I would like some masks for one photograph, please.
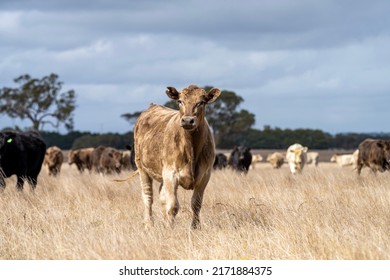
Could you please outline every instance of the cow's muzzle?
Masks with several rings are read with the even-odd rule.
[[[187,130],[191,130],[195,128],[196,126],[196,117],[188,116],[183,116],[181,119],[181,127],[182,127]]]

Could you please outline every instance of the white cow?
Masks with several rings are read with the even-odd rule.
[[[300,173],[302,170],[306,162],[307,158],[307,152],[308,148],[304,147],[300,144],[297,143],[292,145],[287,149],[286,158],[286,159],[289,165],[291,173],[293,174]]]
[[[319,153],[317,152],[307,152],[307,159],[306,164],[313,164],[311,165],[317,166],[319,161]]]
[[[275,152],[273,153],[268,155],[266,161],[270,163],[272,166],[272,167],[276,169],[281,167],[283,164],[286,157],[285,156],[285,155],[279,152]]]
[[[250,169],[255,169],[255,166],[259,163],[263,161],[263,156],[262,158],[261,154],[254,154],[252,157],[252,161],[250,167]]]
[[[358,150],[357,150],[352,154],[339,154],[337,153],[332,155],[330,162],[334,162],[341,167],[348,166],[356,167],[358,155]]]

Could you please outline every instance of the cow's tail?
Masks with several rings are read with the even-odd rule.
[[[137,175],[139,174],[139,172],[137,169],[136,171],[132,173],[125,179],[113,179],[114,182],[124,182],[128,181],[132,179]]]

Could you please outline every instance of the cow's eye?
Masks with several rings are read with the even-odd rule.
[[[180,106],[184,105],[182,104],[184,103],[180,100],[177,100],[177,104]]]

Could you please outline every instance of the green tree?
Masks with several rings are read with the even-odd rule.
[[[226,148],[233,145],[239,144],[244,140],[239,134],[244,134],[255,124],[255,115],[244,109],[239,110],[239,106],[244,100],[243,98],[232,91],[222,90],[220,97],[213,103],[206,107],[206,113],[208,122],[213,129],[216,145],[221,148]],[[213,87],[207,86],[205,88],[206,92]]]
[[[137,119],[140,115],[142,112],[140,111],[136,111],[138,112],[130,113],[126,113],[121,115],[122,119],[123,118],[130,123],[131,126],[135,126],[134,125]]]
[[[40,79],[31,78],[27,73],[13,80],[20,86],[16,88],[11,88],[5,87],[0,90],[0,113],[5,114],[12,118],[29,119],[32,123],[32,129],[43,130],[44,126],[48,124],[55,128],[59,128],[60,124],[64,124],[68,131],[73,130],[74,123],[73,116],[73,112],[75,108],[75,94],[74,90],[69,90],[65,92],[61,92],[63,82],[58,81],[58,75],[53,73]]]

